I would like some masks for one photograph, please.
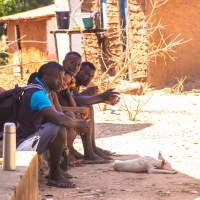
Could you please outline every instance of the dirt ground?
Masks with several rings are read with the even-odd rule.
[[[178,95],[165,94],[161,91],[157,91],[139,113],[135,122],[129,121],[125,111],[120,110],[118,106],[112,107],[110,105],[106,111],[101,111],[95,110],[96,122],[96,142],[98,146],[117,152],[113,159],[123,160],[130,159],[145,155],[157,157],[159,151],[161,151],[165,159],[169,161],[174,169],[179,172],[176,174],[156,174],[115,172],[111,167],[112,163],[106,164],[84,165],[86,166],[72,168],[68,171],[74,176],[73,182],[78,186],[74,189],[63,189],[46,186],[46,180],[42,177],[39,184],[40,188],[40,199],[56,200],[59,199],[97,199],[102,200],[106,199],[115,200],[127,199],[136,200],[144,200],[149,199],[153,200],[166,199],[175,200],[179,199],[184,200],[200,200],[200,162],[199,158],[200,152],[200,93],[190,93]],[[82,145],[79,137],[74,144],[79,151],[82,151]],[[150,94],[138,98],[145,100],[149,98]],[[134,105],[133,99],[126,94],[126,98],[131,100]]]

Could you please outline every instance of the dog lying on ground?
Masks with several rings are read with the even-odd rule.
[[[161,153],[159,153],[158,158],[159,159],[147,156],[140,157],[132,160],[121,161],[116,159],[112,165],[112,166],[116,171],[129,172],[140,173],[145,172],[157,174],[176,174],[177,172],[171,166],[169,162],[164,159],[163,158]]]

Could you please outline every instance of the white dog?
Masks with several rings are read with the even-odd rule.
[[[159,153],[158,158],[159,159],[147,156],[141,157],[131,160],[121,161],[116,159],[112,165],[112,166],[116,171],[131,172],[138,173],[145,172],[151,173],[171,174],[175,174],[177,173],[171,166],[169,162],[168,162],[164,159],[163,158],[161,153]]]

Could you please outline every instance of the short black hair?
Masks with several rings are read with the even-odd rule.
[[[53,73],[53,71],[54,69],[62,71],[64,71],[64,69],[59,63],[52,61],[50,62],[49,62],[43,66],[42,67],[41,76],[43,76],[46,72],[46,74],[51,73],[49,74]],[[38,72],[39,74],[39,71]]]
[[[95,71],[96,71],[96,67],[90,62],[82,62],[80,70],[81,71],[87,66],[91,69]]]
[[[27,83],[28,84],[32,83],[36,77],[40,78],[41,80],[43,73],[43,68],[47,65],[46,64],[42,65],[39,69],[38,72],[33,72],[30,76]]]
[[[50,69],[50,70],[53,69],[57,69],[62,71],[64,70],[62,66],[56,62],[50,62],[48,63],[43,65],[39,68],[38,72],[33,72],[30,76],[27,83],[28,84],[32,83],[36,77],[37,77],[41,79],[43,75],[43,73],[46,69],[46,71]]]
[[[44,65],[42,65],[39,69],[37,73],[38,73],[37,77],[41,79],[43,75],[43,70],[46,65],[45,63]]]
[[[37,76],[38,74],[38,72],[33,72],[29,77],[27,84],[28,84],[32,83]]]
[[[82,58],[82,57],[79,53],[74,51],[71,51],[67,53],[65,57],[65,61],[67,57],[71,55],[73,55],[77,57]]]

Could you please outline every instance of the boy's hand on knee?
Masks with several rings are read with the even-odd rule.
[[[90,121],[84,120],[77,120],[77,127],[76,127],[79,131],[82,136],[82,133],[86,132],[89,127],[89,123],[88,122]]]
[[[79,112],[81,116],[81,119],[84,119],[88,116],[89,112],[89,108],[87,107],[79,107],[78,110],[79,108]]]

